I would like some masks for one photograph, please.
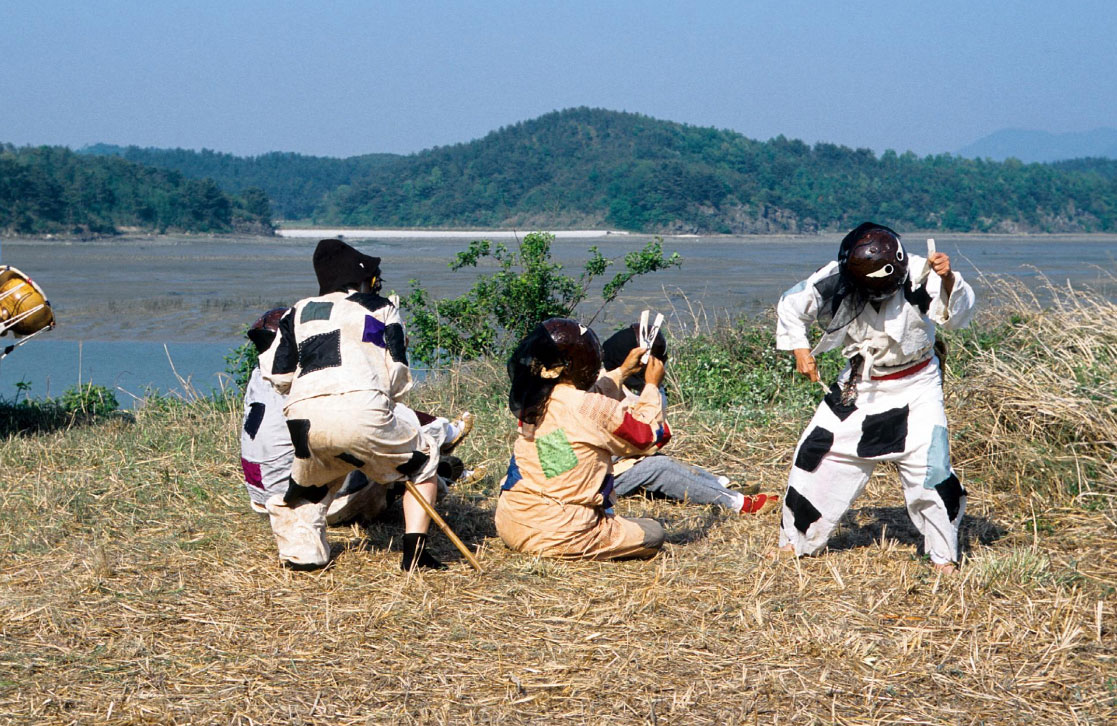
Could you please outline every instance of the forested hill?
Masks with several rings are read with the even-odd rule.
[[[179,231],[272,233],[271,214],[267,196],[260,189],[246,189],[239,197],[226,194],[211,179],[191,179],[178,172],[148,167],[119,158],[82,156],[62,147],[22,147],[0,144],[0,232],[12,234],[112,234],[126,227],[156,232]]]
[[[369,154],[342,159],[310,156],[284,152],[273,152],[257,156],[243,157],[204,149],[200,151],[97,144],[82,148],[77,153],[100,156],[112,155],[149,166],[174,170],[193,178],[213,178],[225,191],[237,194],[254,187],[263,189],[270,199],[275,217],[289,219],[310,219],[328,193],[401,157],[394,154]]]
[[[1047,164],[975,160],[946,155],[921,157],[820,143],[812,145],[782,137],[758,142],[734,132],[661,121],[637,114],[580,108],[556,112],[499,129],[481,139],[404,156],[382,154],[336,159],[280,153],[244,158],[214,152],[99,146],[84,149],[90,163],[119,157],[213,181],[227,192],[239,193],[251,186],[265,190],[279,216],[322,224],[388,227],[504,227],[548,229],[590,226],[664,233],[761,233],[839,231],[868,219],[905,229],[1006,232],[1117,232],[1117,174],[1112,160],[1083,159]]]
[[[1117,231],[1117,180],[1092,169],[1088,174],[1067,166],[971,160],[946,155],[920,158],[911,153],[874,155],[873,151],[820,143],[813,146],[781,137],[762,143],[733,132],[666,122],[635,114],[581,108],[557,112],[498,130],[474,142],[428,150],[384,167],[331,194],[316,221],[349,225],[512,226],[523,228],[602,225],[649,232],[698,233],[805,232],[846,229],[867,218],[907,229],[970,231]]]

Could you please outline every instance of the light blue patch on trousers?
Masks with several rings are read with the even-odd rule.
[[[936,425],[933,429],[927,457],[927,471],[923,487],[927,489],[933,489],[948,478],[951,472],[950,463],[949,440],[948,430],[943,426]]]

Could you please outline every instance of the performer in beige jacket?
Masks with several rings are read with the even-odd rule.
[[[314,252],[314,265],[320,288],[319,296],[299,301],[280,321],[278,339],[261,357],[262,376],[286,397],[285,412],[295,455],[286,494],[271,497],[266,504],[283,564],[300,570],[325,566],[330,556],[325,530],[328,505],[351,470],[361,470],[370,480],[387,484],[409,478],[430,503],[435,501],[439,447],[425,431],[394,415],[395,401],[413,385],[406,357],[404,333],[396,306],[379,295],[380,258],[365,255],[339,240],[322,240]],[[416,567],[439,569],[446,567],[424,549],[430,518],[408,492],[403,499],[405,530],[401,567],[406,571]]]
[[[495,519],[498,533],[510,548],[525,553],[559,558],[604,560],[630,557],[651,558],[660,550],[666,533],[656,520],[623,518],[614,513],[612,462],[614,456],[634,454],[667,442],[671,434],[665,423],[659,389],[664,373],[663,362],[652,356],[646,366],[644,388],[634,405],[626,405],[620,392],[621,381],[639,367],[644,348],[635,348],[623,366],[598,378],[602,357],[601,345],[594,332],[569,319],[550,319],[537,326],[520,344],[507,364],[512,385],[508,405],[518,420],[519,433],[498,500]]]

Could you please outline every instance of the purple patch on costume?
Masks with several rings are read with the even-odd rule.
[[[260,464],[248,461],[242,458],[241,463],[245,481],[249,485],[260,489],[264,489]]]
[[[370,342],[380,347],[385,347],[384,334],[386,326],[383,322],[370,315],[366,315],[362,340],[364,342]]]

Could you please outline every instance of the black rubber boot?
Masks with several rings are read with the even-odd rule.
[[[421,569],[444,570],[449,568],[429,553],[426,548],[427,535],[418,533],[405,533],[403,539],[403,553],[400,566],[403,571],[408,572],[414,569]]]

